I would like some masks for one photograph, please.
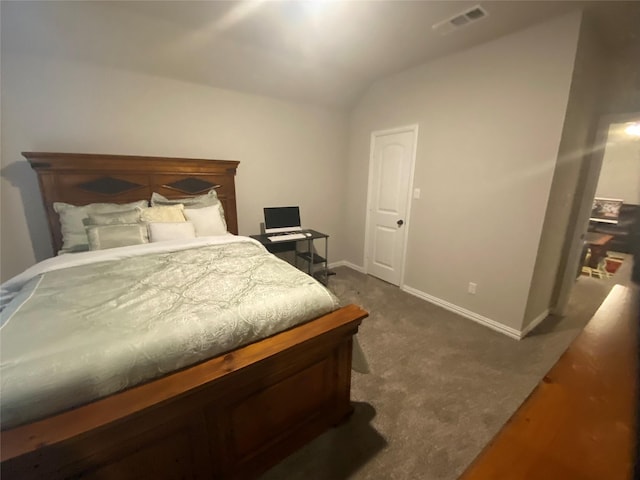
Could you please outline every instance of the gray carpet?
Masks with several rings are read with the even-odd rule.
[[[358,303],[371,313],[361,326],[359,338],[371,366],[371,374],[353,374],[352,395],[356,410],[349,422],[324,434],[267,472],[262,480],[419,479],[456,479],[512,414],[589,320],[616,280],[629,275],[629,260],[612,279],[579,278],[571,298],[567,316],[563,318],[548,318],[526,338],[519,342],[412,296],[384,282],[343,267],[336,269],[337,275],[330,280],[330,287],[344,303]]]

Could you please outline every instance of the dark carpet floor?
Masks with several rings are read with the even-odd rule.
[[[344,303],[358,303],[371,313],[361,326],[359,340],[370,364],[371,374],[353,373],[352,395],[356,411],[348,422],[325,433],[266,473],[262,480],[419,479],[456,479],[512,414],[589,320],[616,281],[626,284],[630,269],[628,260],[613,279],[579,278],[572,294],[567,315],[563,318],[549,317],[522,341],[517,341],[401,291],[396,287],[344,267],[336,269],[337,275],[330,280],[330,287]]]

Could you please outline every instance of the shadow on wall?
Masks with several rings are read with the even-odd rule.
[[[45,210],[41,198],[37,177],[28,162],[24,161],[17,161],[6,166],[0,170],[0,175],[5,178],[20,191],[25,218],[36,260],[39,261],[51,257],[54,253],[52,249]],[[11,220],[11,216],[6,221],[10,226]],[[8,212],[4,208],[3,217]],[[15,210],[12,215],[16,215]]]

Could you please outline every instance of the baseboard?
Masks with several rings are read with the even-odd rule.
[[[503,334],[515,339],[520,340],[523,336],[520,331],[504,325],[498,322],[466,309],[408,286],[405,285],[400,288],[406,292],[417,297],[446,309]]]
[[[531,331],[537,326],[545,319],[549,316],[551,310],[547,309],[538,316],[531,321],[520,333],[520,338],[523,338]]]
[[[339,260],[341,261],[332,262],[328,264],[328,268],[330,269],[343,266],[347,267],[360,273],[366,274],[366,272],[364,268],[345,260]]]

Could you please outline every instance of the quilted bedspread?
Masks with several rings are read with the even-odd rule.
[[[161,248],[157,244],[123,248],[127,255],[92,252],[79,254],[67,265],[42,268],[4,286],[4,294],[13,288],[13,300],[3,309],[0,339],[1,410],[2,428],[8,428],[89,402],[268,336],[336,309],[338,300],[315,280],[269,253],[259,244],[245,237],[230,237]]]

